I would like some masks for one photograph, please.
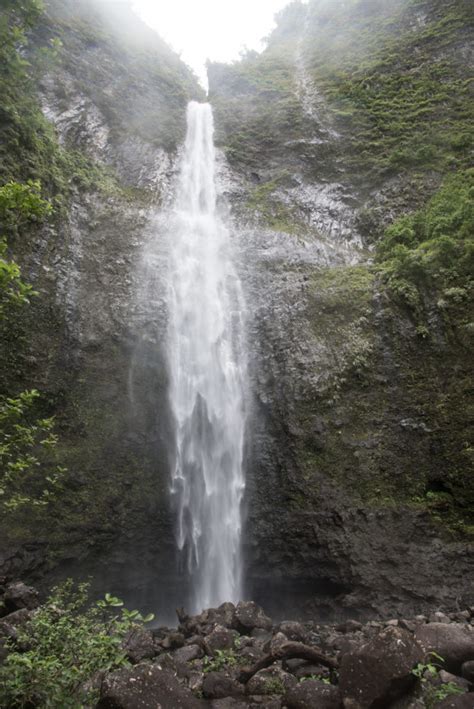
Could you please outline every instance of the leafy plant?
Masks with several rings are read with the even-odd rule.
[[[438,702],[446,698],[446,697],[463,693],[463,689],[453,682],[434,684],[432,680],[437,680],[440,667],[437,663],[444,663],[444,659],[435,652],[430,652],[429,655],[433,660],[423,663],[418,663],[411,673],[422,683],[425,698],[426,706],[430,709]]]
[[[42,507],[48,504],[60,487],[60,482],[65,469],[58,465],[51,465],[50,455],[57,443],[57,435],[53,432],[54,418],[36,418],[33,413],[35,401],[40,397],[38,391],[30,390],[20,393],[16,398],[0,397],[0,507],[5,511],[11,511],[27,505],[33,507]]]
[[[0,395],[0,507],[3,512],[15,510],[21,507],[42,507],[48,504],[58,489],[64,469],[50,462],[51,453],[57,443],[57,437],[53,430],[54,418],[40,418],[35,415],[35,407],[40,393],[32,388],[14,396]],[[8,232],[16,232],[30,222],[44,219],[52,213],[51,203],[41,197],[41,185],[37,180],[22,184],[11,181],[0,187],[0,222]],[[22,280],[20,267],[13,258],[8,258],[6,241],[0,237],[0,333],[7,339],[14,327],[11,314],[22,306],[29,303],[32,296],[37,295],[32,286]]]
[[[93,680],[102,672],[128,665],[123,642],[137,623],[146,622],[154,617],[150,614],[145,619],[136,611],[127,611],[119,599],[109,594],[95,605],[88,607],[89,585],[85,582],[75,588],[71,579],[62,585],[54,589],[44,606],[35,611],[30,621],[19,628],[17,640],[9,644],[10,652],[0,668],[0,705],[14,709],[24,709],[33,706],[43,709],[79,709],[94,702],[97,698]],[[123,608],[118,616],[113,609]]]
[[[391,290],[409,305],[416,307],[420,301],[420,289],[428,287],[442,290],[442,300],[439,304],[445,308],[450,303],[458,305],[468,300],[472,289],[472,274],[474,266],[474,170],[470,169],[447,178],[439,191],[430,201],[425,209],[408,216],[404,216],[389,227],[377,248],[377,263],[380,274]]]
[[[36,294],[31,285],[24,282],[21,278],[21,270],[17,263],[12,259],[8,259],[6,242],[0,238],[0,320],[9,316],[9,310],[13,307],[29,303],[32,296]]]
[[[330,678],[325,676],[313,674],[311,674],[300,678],[300,683],[309,680],[315,680],[327,685],[331,685],[331,681]]]
[[[53,209],[51,203],[41,196],[41,184],[39,180],[29,180],[25,183],[20,183],[13,181],[8,182],[0,188],[0,220],[4,227],[9,227],[13,226],[17,229],[20,228],[30,221],[39,221],[44,219],[51,214]]]
[[[285,687],[281,679],[277,677],[272,678],[265,679],[264,687],[267,694],[283,694],[285,691]]]
[[[241,663],[241,659],[235,654],[234,650],[231,649],[227,650],[216,650],[214,657],[205,656],[203,660],[203,670],[205,673],[221,671],[226,668],[234,667]]]

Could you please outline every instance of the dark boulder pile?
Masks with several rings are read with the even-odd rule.
[[[361,622],[350,620],[338,625],[285,621],[275,624],[253,601],[235,604],[227,603],[192,617],[178,610],[179,626],[175,629],[161,627],[153,629],[138,627],[124,641],[130,665],[102,676],[98,709],[246,709],[403,709],[474,709],[474,608],[447,614],[439,613],[407,619]],[[0,620],[0,664],[6,655],[5,640],[15,638],[15,628],[32,614],[39,603],[35,591],[20,582],[6,586]]]

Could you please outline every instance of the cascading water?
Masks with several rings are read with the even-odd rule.
[[[244,310],[241,285],[232,262],[228,230],[218,214],[216,206],[215,159],[211,105],[190,102],[187,112],[187,134],[170,234],[170,287],[168,345],[171,407],[175,422],[175,461],[172,476],[172,491],[177,513],[177,543],[190,577],[192,593],[190,603],[194,612],[228,601],[237,601],[241,595],[241,506],[244,487],[243,468],[245,359],[244,354]]]

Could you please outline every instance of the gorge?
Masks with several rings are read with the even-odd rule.
[[[168,623],[177,604],[194,613],[226,600],[253,599],[276,617],[341,622],[457,609],[472,604],[473,479],[472,474],[472,206],[472,52],[473,6],[468,0],[365,0],[292,2],[281,12],[263,53],[249,52],[232,64],[209,63],[209,104],[196,79],[179,57],[123,4],[50,0],[3,60],[1,115],[1,184],[40,180],[40,194],[52,204],[51,216],[12,224],[10,207],[0,206],[9,255],[38,294],[18,312],[2,343],[2,396],[12,398],[28,388],[40,391],[35,417],[54,417],[58,440],[51,458],[63,470],[61,485],[49,506],[5,513],[1,519],[0,574],[48,587],[60,579],[93,577],[93,591],[110,591]],[[11,29],[22,21],[13,4],[6,4]]]

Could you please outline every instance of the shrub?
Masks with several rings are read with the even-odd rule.
[[[35,611],[30,621],[18,630],[18,637],[14,644],[10,644],[11,651],[0,669],[0,705],[14,709],[24,709],[33,706],[43,709],[79,709],[95,701],[97,693],[93,686],[93,680],[99,673],[128,665],[124,649],[124,640],[134,624],[151,620],[153,616],[142,617],[138,611],[128,611],[122,607],[119,616],[112,609],[124,606],[121,600],[109,594],[103,600],[87,608],[89,586],[83,582],[75,589],[73,581],[69,580],[61,586],[55,588],[45,605]]]

